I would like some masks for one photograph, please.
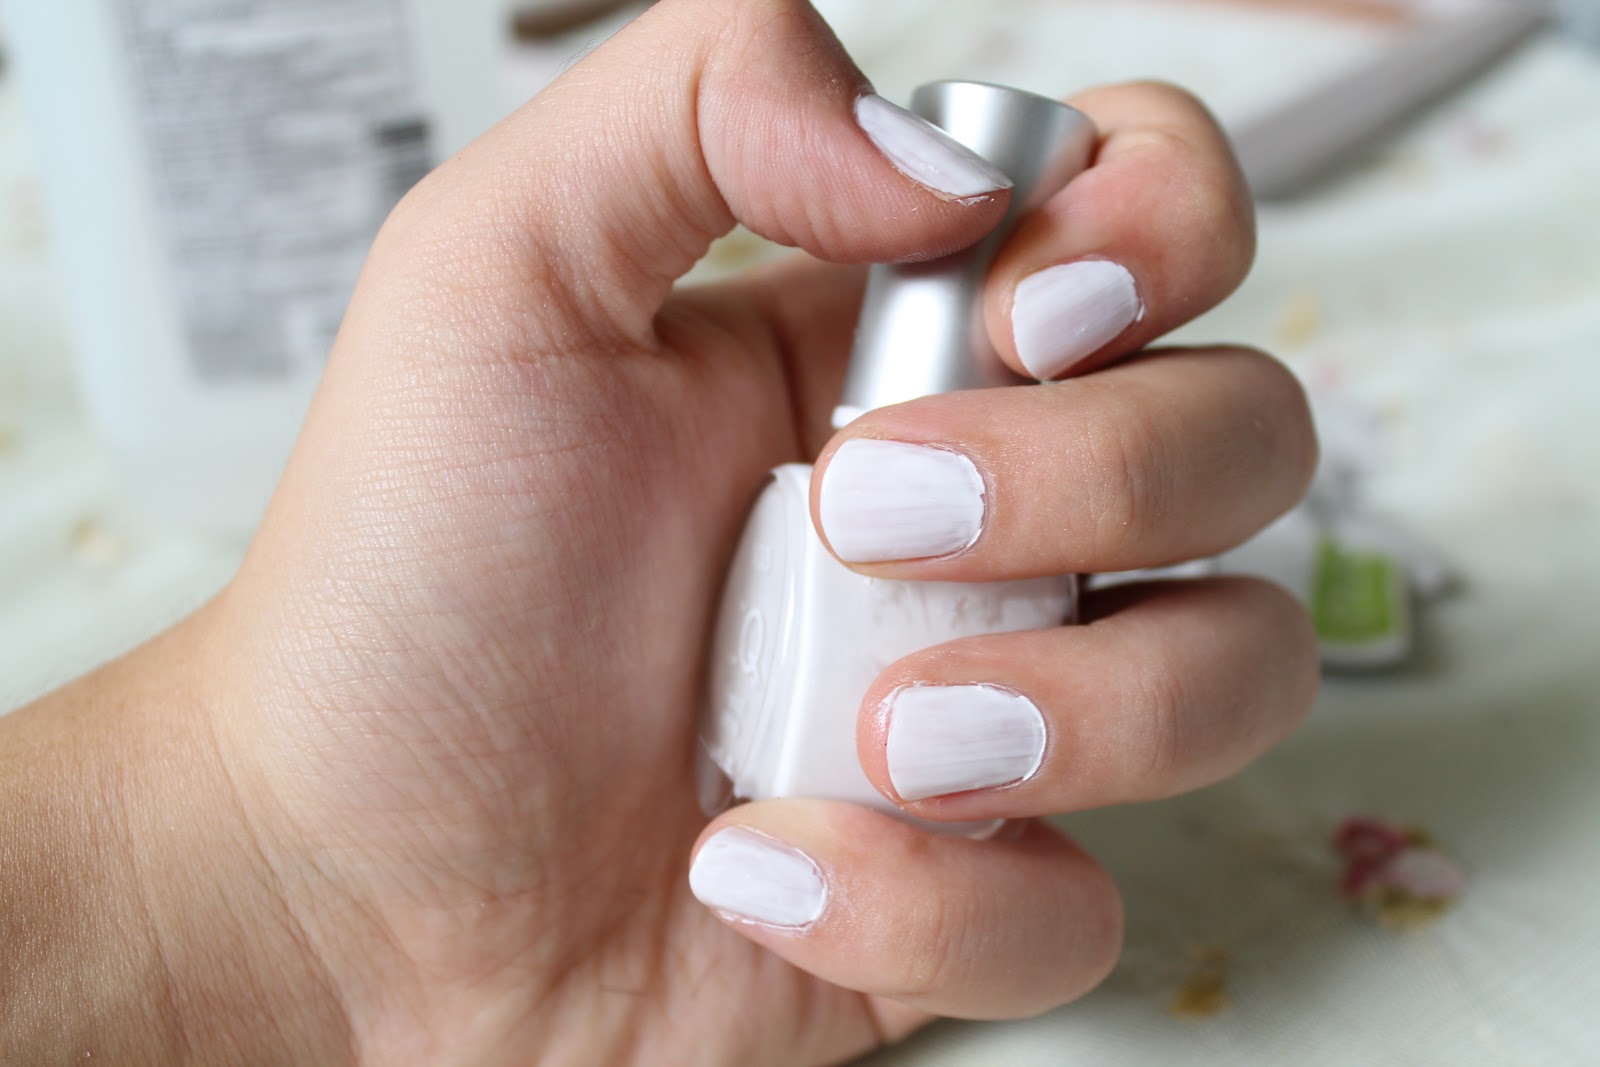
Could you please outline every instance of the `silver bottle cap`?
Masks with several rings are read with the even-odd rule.
[[[977,82],[941,81],[923,85],[913,95],[911,109],[1001,169],[1014,183],[1009,209],[995,229],[981,241],[947,257],[923,263],[875,265],[870,271],[837,421],[843,422],[859,412],[935,393],[1027,382],[1004,366],[988,342],[980,307],[981,285],[995,253],[1020,216],[1041,204],[1087,166],[1096,138],[1095,126],[1080,112],[1055,100],[1014,89]]]

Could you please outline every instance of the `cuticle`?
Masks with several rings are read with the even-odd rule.
[[[803,924],[797,925],[786,925],[754,919],[725,909],[717,908],[712,909],[723,921],[738,925],[752,927],[784,934],[805,934],[811,931],[826,914],[831,896],[824,881],[823,905],[816,917]]]
[[[990,521],[990,507],[993,496],[993,488],[988,471],[969,451],[941,442],[923,443],[923,447],[929,447],[959,456],[972,465],[980,481],[980,500],[982,508],[978,530],[968,543],[950,552],[938,556],[925,558],[927,562],[940,562],[962,558],[981,542],[989,529]]]
[[[1133,322],[1139,322],[1145,317],[1147,306],[1141,281],[1138,275],[1118,259],[1103,253],[1098,252],[1072,258],[1059,265],[1086,262],[1098,262],[1109,263],[1126,273],[1132,282],[1138,306],[1138,310]]]

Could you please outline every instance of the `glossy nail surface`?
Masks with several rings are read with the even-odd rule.
[[[1019,359],[1030,374],[1041,380],[1057,377],[1113,340],[1141,316],[1142,306],[1132,275],[1120,265],[1107,260],[1080,260],[1043,269],[1022,279],[1015,291],[1012,312],[1013,335]]]
[[[800,851],[767,836],[737,827],[720,830],[706,841],[694,858],[689,874],[690,889],[704,905],[744,920],[777,927],[798,928],[811,924],[821,914],[826,901],[826,886],[817,864]]]
[[[1026,779],[1038,770],[1044,755],[1046,739],[1045,720],[1036,705],[1017,692],[991,685],[904,686],[889,697],[886,756],[890,778],[897,794],[906,801],[1009,784]]]
[[[827,540],[841,561],[855,563],[913,559],[946,555],[971,545],[981,533],[984,517],[984,482],[970,458],[946,449],[894,441],[857,439],[845,442],[833,455],[823,473],[819,504],[820,521]]]
[[[927,120],[873,93],[856,100],[855,113],[858,125],[888,161],[908,177],[946,199],[960,199],[994,193],[1009,188],[1012,183],[1005,174]]]

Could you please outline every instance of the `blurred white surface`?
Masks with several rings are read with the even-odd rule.
[[[1127,959],[1107,985],[1081,1003],[1031,1022],[983,1026],[947,1024],[869,1061],[877,1065],[1462,1064],[1590,1064],[1600,1061],[1597,897],[1600,893],[1600,677],[1595,606],[1600,600],[1600,442],[1591,413],[1600,378],[1600,66],[1570,45],[1541,41],[1311,200],[1262,213],[1259,266],[1239,294],[1182,336],[1246,341],[1279,351],[1321,396],[1366,419],[1371,500],[1442,548],[1467,576],[1467,588],[1427,616],[1424,661],[1404,676],[1330,682],[1307,729],[1244,776],[1191,797],[1065,820],[1126,886],[1129,920]],[[200,543],[134,517],[118,497],[105,464],[77,417],[14,103],[0,83],[0,708],[17,702],[148,635],[226,581],[239,549]],[[1121,2],[968,4],[957,0],[832,1],[823,5],[881,90],[898,99],[925,77],[974,76],[1058,94],[1092,82],[1156,75],[1191,85],[1230,119],[1378,44],[1383,26],[1243,7]],[[1431,927],[1385,931],[1338,900],[1328,830],[1353,810],[1423,824],[1469,866],[1472,880],[1457,907]],[[1224,952],[1227,1009],[1204,1020],[1172,1017],[1167,1005],[1202,953]]]

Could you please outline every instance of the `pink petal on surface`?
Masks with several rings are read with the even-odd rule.
[[[1456,897],[1465,886],[1466,872],[1458,862],[1440,851],[1429,848],[1410,848],[1393,859],[1380,871],[1379,878],[1383,884],[1422,899],[1447,900]]]

